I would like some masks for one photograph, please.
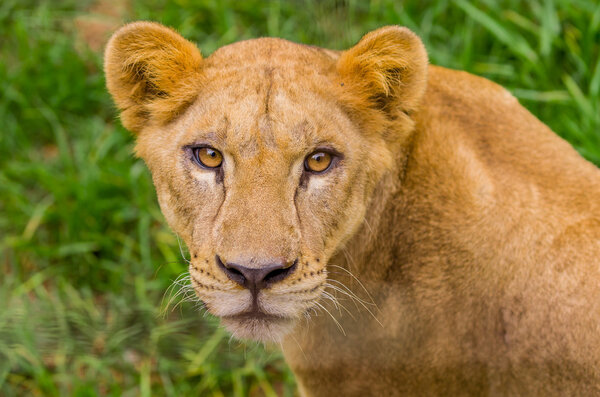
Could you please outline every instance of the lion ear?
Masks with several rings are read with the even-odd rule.
[[[428,58],[424,45],[418,37],[407,28],[396,26],[387,26],[368,33],[353,47],[342,53],[337,64],[337,70],[345,90],[352,91],[353,96],[358,96],[363,105],[385,111],[387,113],[392,114],[399,110],[409,114],[417,108],[426,88]]]
[[[155,22],[134,22],[119,29],[110,39],[105,50],[104,67],[108,89],[121,112],[121,119],[124,127],[137,134],[149,123],[163,124],[173,119],[183,112],[196,98],[200,89],[202,57],[198,48],[171,29]]]

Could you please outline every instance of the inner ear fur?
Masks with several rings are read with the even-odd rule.
[[[108,89],[121,112],[121,119],[124,127],[137,134],[149,123],[163,124],[174,119],[184,111],[197,97],[201,84],[201,75],[202,57],[198,48],[192,43],[186,40],[175,31],[160,24],[152,22],[136,22],[125,25],[113,34],[106,47],[104,61],[104,67]]]
[[[368,33],[353,47],[341,54],[337,64],[337,70],[345,91],[352,97],[355,107],[368,108],[380,110],[392,117],[399,111],[409,114],[417,109],[426,87],[428,57],[424,46],[418,36],[406,28],[397,26],[387,26]]]

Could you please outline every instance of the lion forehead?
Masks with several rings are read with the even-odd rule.
[[[306,72],[322,74],[329,74],[335,72],[335,62],[339,56],[339,52],[308,45],[300,44],[277,38],[259,38],[234,43],[220,48],[206,59],[206,67],[215,67],[220,70],[233,69],[241,69],[251,67],[284,67],[293,70],[302,70]]]

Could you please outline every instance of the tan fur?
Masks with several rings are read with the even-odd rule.
[[[118,36],[114,35],[107,45],[104,67],[107,77],[107,85],[121,111],[121,119],[124,126],[134,132],[139,132],[150,122],[164,123],[185,110],[197,96],[202,81],[201,68],[201,54],[195,45],[182,38],[174,31],[157,23],[139,22],[120,28]]]
[[[297,376],[302,396],[489,395],[600,395],[600,172],[521,106],[506,90],[484,79],[429,65],[420,39],[404,28],[386,27],[366,35],[353,49],[340,53],[269,38],[251,40],[224,47],[202,61],[198,49],[169,29],[146,22],[127,25],[114,35],[106,50],[107,85],[121,111],[124,124],[138,134],[136,150],[151,169],[161,207],[170,226],[184,239],[192,255],[190,273],[199,298],[237,337],[281,341],[287,361]],[[250,306],[250,293],[227,278],[215,263],[215,255],[261,268],[270,259],[301,260],[293,275],[261,292],[258,300],[263,311],[285,318],[280,321],[230,319]],[[324,145],[344,155],[337,166],[323,175],[303,175],[303,158]],[[208,144],[224,154],[222,176],[196,166],[186,145]],[[323,298],[335,293],[345,308],[338,311]],[[303,316],[317,306],[319,314],[303,322]],[[343,300],[345,287],[354,300]],[[335,322],[318,304],[335,316]]]

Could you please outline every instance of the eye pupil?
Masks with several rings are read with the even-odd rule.
[[[306,170],[311,172],[318,173],[326,171],[329,167],[332,162],[333,157],[330,153],[326,152],[315,152],[306,157],[304,166]]]
[[[216,168],[221,166],[223,159],[222,154],[218,151],[209,147],[194,148],[194,155],[197,162],[202,166],[208,168]]]

